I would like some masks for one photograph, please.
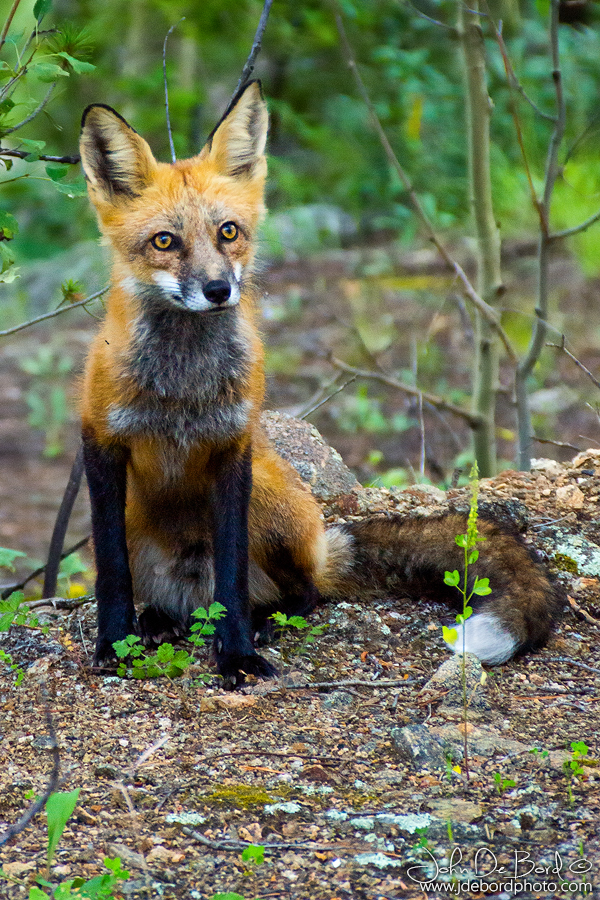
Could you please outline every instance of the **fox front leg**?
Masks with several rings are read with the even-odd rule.
[[[216,624],[214,646],[218,669],[227,687],[232,689],[243,684],[245,675],[250,674],[266,678],[278,675],[275,667],[257,653],[253,645],[248,582],[248,512],[252,483],[252,467],[251,450],[248,446],[242,453],[225,460],[219,465],[211,499],[213,522],[213,536],[215,583],[214,600],[223,604],[228,612]]]
[[[99,666],[115,656],[112,644],[137,630],[132,584],[125,533],[126,455],[122,448],[103,448],[96,440],[93,434],[84,432],[83,439],[85,468],[91,503],[93,536],[97,571],[96,590],[98,629],[94,665]]]

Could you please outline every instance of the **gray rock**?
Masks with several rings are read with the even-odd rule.
[[[431,733],[427,726],[421,724],[392,729],[391,734],[393,742],[401,757],[410,763],[418,770],[445,771],[448,765],[446,749],[442,743],[435,737]]]

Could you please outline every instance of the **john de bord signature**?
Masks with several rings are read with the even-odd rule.
[[[479,847],[468,864],[460,847],[454,847],[449,859],[443,866],[427,848],[423,848],[430,860],[410,867],[406,872],[412,881],[420,883],[433,881],[439,878],[489,878],[492,874],[497,881],[521,879],[534,876],[539,880],[550,879],[556,881],[568,874],[575,876],[586,875],[592,868],[592,863],[583,857],[572,861],[566,866],[559,852],[554,852],[552,863],[540,863],[535,861],[530,852],[523,850],[514,850],[510,864],[500,864],[493,850],[488,847]]]

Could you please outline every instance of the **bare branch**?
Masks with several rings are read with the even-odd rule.
[[[14,0],[13,4],[10,10],[0,35],[0,49],[4,44],[6,40],[7,34],[15,14],[20,4],[21,0]]]
[[[572,450],[576,452],[581,452],[581,448],[580,448],[568,443],[554,440],[550,439],[546,439],[540,438],[532,434],[530,439],[538,443],[551,445],[556,446],[560,448]]]
[[[26,328],[57,316],[65,312],[75,308],[84,306],[89,303],[99,298],[109,290],[109,286],[105,286],[104,288],[84,299],[65,306],[60,306],[53,311],[42,315],[13,327],[0,332],[0,337],[5,337],[18,332]]]
[[[168,88],[166,68],[166,51],[168,39],[171,34],[178,25],[186,19],[183,17],[169,29],[164,39],[162,60],[163,66],[163,77],[165,96],[165,102],[167,129],[168,133],[172,162],[176,163],[176,157],[172,135],[169,107],[169,103]]]
[[[408,385],[384,373],[375,372],[361,369],[351,366],[332,356],[328,358],[333,366],[356,377],[377,381],[387,385],[419,400],[419,398],[437,408],[450,412],[466,421],[469,426],[474,429],[481,425],[481,417],[470,411],[426,391],[422,391],[414,386]]]
[[[41,154],[38,157],[39,160],[57,163],[72,164],[78,164],[80,161],[80,155],[62,156],[45,155]],[[8,157],[24,159],[32,154],[28,151],[24,151],[11,149],[0,148],[0,158]]]
[[[15,132],[33,120],[45,107],[47,105],[56,86],[57,82],[52,82],[44,97],[36,109],[20,122],[16,125],[4,130],[2,137],[5,137]]]
[[[314,412],[328,402],[335,396],[343,391],[348,386],[356,380],[356,376],[354,376],[348,380],[331,393],[309,408],[306,411],[299,413],[298,418],[305,419]]]
[[[84,468],[83,443],[80,441],[76,455],[55,523],[49,548],[42,594],[42,599],[54,597],[56,593],[57,581],[66,532],[74,503],[78,494],[81,483]]]
[[[43,565],[31,572],[20,582],[4,589],[0,595],[0,599],[6,599],[15,591],[21,590],[24,587],[33,579],[44,573],[47,565]],[[80,540],[66,551],[62,553],[60,559],[64,559],[82,547],[89,541],[91,534]]]
[[[43,793],[29,808],[23,816],[0,836],[0,846],[2,846],[24,830],[32,819],[43,809],[48,799],[58,786],[60,771],[60,755],[51,713],[45,696],[45,715],[47,731],[50,737],[53,760],[52,769],[48,783]]]
[[[250,78],[253,72],[256,59],[261,49],[263,37],[273,0],[265,0],[259,23],[256,30],[252,47],[243,69],[237,85],[226,110],[225,116],[229,113],[239,93],[242,88]]]
[[[546,343],[546,346],[555,348],[563,351],[575,364],[579,368],[588,376],[596,387],[600,389],[600,382],[583,363],[572,354],[566,347],[566,339],[563,334],[561,344]]]
[[[414,210],[426,231],[428,236],[448,266],[455,274],[461,284],[464,295],[482,315],[499,336],[511,361],[516,365],[518,360],[516,353],[506,333],[502,327],[499,315],[476,291],[463,269],[452,257],[437,235],[416,193],[408,175],[400,163],[388,140],[360,74],[338,8],[334,5],[334,12],[336,24],[348,66],[351,71],[360,94],[369,111],[372,123],[389,161],[405,187]]]
[[[552,242],[578,234],[582,232],[600,220],[600,210],[586,220],[578,225],[548,235],[548,241]]]

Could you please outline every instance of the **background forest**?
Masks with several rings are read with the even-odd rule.
[[[447,485],[455,468],[472,458],[469,411],[477,326],[457,280],[432,247],[427,232],[411,207],[409,190],[387,158],[352,76],[330,4],[275,0],[254,74],[261,78],[271,111],[269,213],[263,231],[265,337],[268,345],[269,406],[303,414],[332,394],[310,417],[366,482],[390,485],[425,479]],[[0,246],[4,266],[0,328],[6,328],[103,288],[107,270],[78,166],[35,161],[38,154],[65,157],[76,153],[81,110],[91,101],[112,104],[148,139],[159,159],[170,158],[163,85],[163,40],[172,25],[166,57],[174,148],[180,158],[198,152],[228,103],[250,48],[262,4],[144,0],[103,3],[38,0],[18,3],[2,51],[0,125],[5,170],[0,177],[0,209],[12,215]],[[469,200],[466,92],[456,2],[344,1],[339,7],[350,44],[377,115],[434,229],[474,280],[477,242]],[[556,85],[552,77],[549,0],[494,0],[477,14],[484,34],[487,85],[492,104],[490,161],[493,213],[502,241],[502,288],[495,307],[516,353],[525,354],[535,319],[540,218],[532,193],[542,196],[548,149],[555,131]],[[595,4],[568,0],[560,4],[559,49],[566,117],[550,210],[554,233],[578,225],[600,209],[598,86],[600,82],[600,16]],[[76,335],[95,323],[79,309],[36,329],[34,345],[21,350],[5,336],[4,349],[22,372],[22,403],[42,452],[55,457],[74,445],[68,431],[76,420],[71,375],[79,369],[83,347]],[[560,350],[544,348],[526,376],[534,438],[567,444],[562,448],[530,441],[529,455],[565,455],[597,441],[597,387]],[[592,225],[572,238],[554,242],[549,267],[549,329],[542,343],[561,344],[563,332],[574,354],[593,370],[600,345],[596,313],[597,228]],[[513,370],[500,363],[493,432],[501,467],[513,464],[517,454]],[[28,68],[22,54],[38,17],[40,34],[28,48],[40,46]],[[13,86],[17,67],[27,69]],[[16,150],[26,161],[6,154]]]

